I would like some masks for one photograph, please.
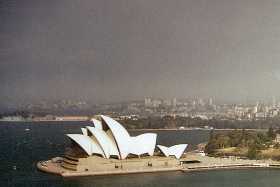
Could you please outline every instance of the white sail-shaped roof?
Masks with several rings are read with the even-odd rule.
[[[119,123],[113,119],[109,117],[101,115],[101,117],[105,123],[106,126],[108,127],[112,134],[114,138],[118,148],[120,154],[120,158],[123,159],[125,159],[129,153],[130,147],[130,136],[126,129]]]
[[[67,134],[67,136],[77,143],[88,155],[91,155],[95,153],[98,154],[102,155],[104,158],[105,156],[101,148],[98,144],[97,142],[96,142],[88,136],[80,134]]]
[[[109,117],[101,115],[102,122],[95,119],[91,119],[94,124],[94,127],[87,126],[87,128],[82,128],[82,134],[68,134],[67,136],[77,143],[88,155],[99,154],[106,158],[110,158],[110,156],[116,156],[120,159],[125,159],[128,154],[140,155],[145,154],[153,155],[155,150],[157,134],[153,133],[147,133],[143,134],[133,137],[131,137],[125,128],[119,123],[113,119]],[[181,144],[179,145],[175,145],[171,147],[166,147],[158,144],[158,147],[162,153],[166,156],[174,155],[178,160],[182,155],[188,144]]]
[[[100,129],[98,129],[94,127],[87,126],[87,128],[92,134],[96,139],[103,151],[106,157],[106,158],[110,158],[111,154],[112,155],[119,157],[120,157],[119,154],[117,147],[114,141],[114,139],[111,139],[106,133],[106,132]]]
[[[175,145],[170,147],[163,146],[161,145],[157,145],[157,146],[160,150],[166,157],[171,156],[171,155],[176,157],[177,159],[181,158],[181,157],[185,150],[188,144],[177,144],[179,145]]]
[[[92,118],[91,120],[93,123],[95,128],[103,130],[102,129],[102,125],[101,121],[100,121],[96,119]]]
[[[147,153],[151,156],[154,154],[154,151],[156,143],[157,134],[153,133],[144,133],[146,134],[142,134],[135,137],[131,137],[130,146],[130,148],[129,153],[137,155],[141,155]]]
[[[87,136],[88,135],[87,130],[86,128],[81,128],[82,132],[82,134]]]

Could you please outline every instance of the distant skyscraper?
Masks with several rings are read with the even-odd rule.
[[[171,106],[172,105],[172,101],[169,99],[164,99],[163,102],[163,104],[167,106]]]
[[[196,101],[194,99],[192,102],[192,106],[195,107],[196,105]]]
[[[172,106],[175,107],[177,106],[177,99],[175,98],[173,98],[172,102]]]
[[[272,106],[275,107],[276,105],[276,100],[275,95],[272,99]]]
[[[159,99],[154,99],[150,102],[152,102],[152,106],[155,108],[159,107],[162,103],[163,102]]]
[[[253,113],[257,113],[259,109],[259,102],[256,102],[258,103],[254,106],[253,111]]]
[[[151,98],[145,98],[145,106],[148,107],[152,105],[152,103]]]
[[[208,105],[212,106],[213,104],[213,98],[210,97],[208,101]]]
[[[199,105],[204,106],[205,104],[202,98],[199,98],[198,103]]]

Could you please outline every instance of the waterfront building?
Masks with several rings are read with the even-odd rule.
[[[146,172],[165,171],[171,171],[178,170],[182,167],[180,160],[188,144],[180,144],[169,147],[157,145],[159,151],[155,156],[156,141],[157,137],[157,133],[146,133],[135,136],[131,136],[127,130],[117,121],[107,116],[102,115],[97,119],[92,119],[93,126],[87,126],[81,129],[83,134],[67,134],[71,141],[71,146],[67,150],[63,158],[52,161],[38,162],[38,168],[44,171],[59,174],[63,176],[92,175],[107,174],[130,173]]]

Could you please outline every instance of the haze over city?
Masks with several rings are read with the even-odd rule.
[[[280,58],[280,35],[279,14],[280,2],[275,0],[237,0],[233,1],[217,0],[178,0],[174,1],[162,0],[107,1],[99,0],[86,0],[82,1],[66,0],[57,1],[29,0],[24,1],[16,0],[7,0],[0,3],[0,83],[1,87],[0,96],[0,105],[5,106],[25,102],[36,102],[41,100],[72,99],[88,100],[94,103],[111,102],[139,99],[146,97],[175,97],[180,98],[196,96],[205,97],[211,96],[218,100],[233,102],[243,102],[249,100],[264,100],[279,96],[280,66],[278,62]]]

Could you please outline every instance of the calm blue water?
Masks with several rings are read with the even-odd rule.
[[[5,186],[46,186],[50,187],[65,186],[81,186],[83,187],[104,186],[170,186],[215,187],[219,186],[236,187],[267,187],[275,187],[280,185],[280,170],[270,170],[262,169],[214,171],[187,173],[176,172],[149,174],[140,174],[130,175],[110,176],[84,177],[65,179],[59,176],[43,173],[37,170],[35,165],[38,160],[45,160],[57,156],[63,155],[64,149],[70,141],[63,134],[70,133],[80,133],[80,127],[89,125],[84,123],[68,123],[59,124],[51,123],[31,124],[33,123],[0,123],[0,187]],[[208,140],[209,131],[157,131],[158,135],[158,144],[171,145],[177,143],[183,143],[188,142],[190,145],[189,149],[193,149],[194,145]],[[134,135],[144,133],[141,131],[129,132]],[[27,127],[31,131],[24,131]]]

